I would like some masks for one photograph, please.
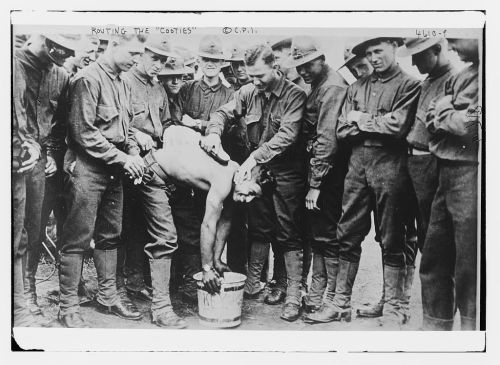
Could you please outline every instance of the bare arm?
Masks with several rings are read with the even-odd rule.
[[[214,266],[219,273],[230,271],[230,268],[224,263],[221,260],[222,253],[224,249],[227,238],[229,235],[231,227],[231,220],[233,211],[234,203],[231,197],[227,197],[224,203],[220,219],[217,225],[217,229],[216,236],[214,252]]]

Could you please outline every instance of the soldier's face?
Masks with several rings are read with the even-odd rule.
[[[96,60],[97,45],[96,47],[90,48],[88,50],[81,52],[77,52],[75,58],[75,65],[80,69],[87,66],[92,62]]]
[[[288,70],[292,67],[291,62],[291,48],[280,48],[282,49],[277,49],[273,51],[273,53],[275,57],[275,62],[279,67],[279,68],[282,72],[286,74]]]
[[[164,83],[167,89],[167,91],[170,95],[174,95],[178,94],[183,83],[182,76],[183,75],[174,75],[170,76],[166,76]]]
[[[165,65],[167,61],[167,57],[161,56],[147,49],[142,55],[138,66],[141,70],[143,72],[151,78],[158,75],[158,74]]]
[[[70,57],[75,55],[75,52],[61,46],[47,38],[45,38],[44,48],[47,56],[53,63],[59,66],[62,66],[66,60]]]
[[[395,60],[395,53],[396,49],[395,45],[391,42],[381,42],[381,43],[367,47],[365,54],[367,59],[373,67],[376,73],[382,73],[386,71],[391,67]]]
[[[416,66],[421,74],[427,74],[431,72],[435,67],[437,63],[438,59],[438,55],[434,52],[433,47],[431,47],[419,53],[412,55],[412,64]]]
[[[243,61],[232,61],[231,63],[231,67],[236,78],[241,81],[246,81],[248,78],[245,65]]]
[[[218,76],[220,72],[223,64],[225,62],[222,60],[203,57],[200,57],[200,66],[202,71],[205,76],[209,77],[213,77]]]
[[[363,77],[368,75],[372,73],[373,72],[373,68],[369,62],[366,58],[367,57],[363,57],[361,58],[357,58],[348,66],[351,71],[355,76],[357,78]]]
[[[310,84],[316,79],[320,76],[323,69],[324,63],[324,59],[317,58],[297,67],[296,69],[299,74],[303,79],[305,83]]]
[[[120,39],[119,41],[113,41],[109,44],[112,60],[117,68],[121,71],[125,72],[129,71],[131,67],[139,61],[140,56],[144,51],[144,45],[135,37],[129,40]]]
[[[274,63],[270,65],[264,63],[263,59],[259,59],[254,65],[250,66],[247,65],[247,73],[249,77],[253,82],[258,91],[263,92],[268,91],[276,78],[276,73],[274,69]]]

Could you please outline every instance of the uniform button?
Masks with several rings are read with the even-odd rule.
[[[112,174],[110,177],[111,180],[114,180],[115,178]]]
[[[41,104],[41,102],[38,98],[37,100],[37,104]]]
[[[373,91],[372,96],[376,96],[376,93],[374,92]]]

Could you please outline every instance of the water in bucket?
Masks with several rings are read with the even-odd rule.
[[[220,293],[211,294],[203,289],[202,276],[201,272],[194,275],[194,278],[197,282],[198,308],[199,320],[202,325],[219,328],[225,328],[238,326],[241,322],[241,315],[243,296],[243,289],[246,278],[243,274],[232,272],[225,272],[221,280],[221,286]]]

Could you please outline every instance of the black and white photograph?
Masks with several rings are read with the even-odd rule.
[[[107,333],[106,337],[125,334],[133,352],[151,335],[180,339],[211,337],[245,341],[237,350],[249,350],[244,336],[291,337],[314,336],[326,341],[331,335],[353,340],[358,332],[369,338],[417,336],[428,342],[418,350],[484,351],[487,318],[486,305],[485,168],[485,12],[274,12],[119,12],[48,12],[10,11],[10,47],[11,257],[3,263],[11,266],[11,349],[96,350],[84,340],[75,348],[63,345],[69,336]],[[432,341],[446,335],[480,336],[478,341]],[[405,350],[396,345],[383,351]],[[356,350],[368,349],[357,343]]]

